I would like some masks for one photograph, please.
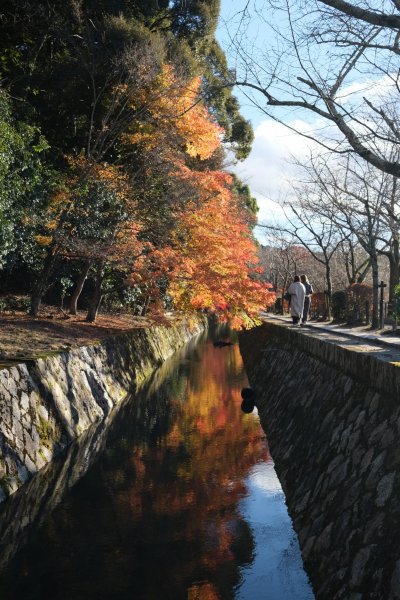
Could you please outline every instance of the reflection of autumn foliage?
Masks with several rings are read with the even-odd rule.
[[[126,492],[124,509],[131,513],[130,518],[140,521],[149,510],[161,518],[178,519],[179,525],[173,537],[183,540],[198,538],[202,556],[192,563],[188,560],[186,567],[190,573],[200,563],[208,571],[235,559],[232,547],[236,529],[232,522],[232,509],[245,492],[243,478],[254,463],[267,456],[258,421],[251,415],[243,415],[240,408],[241,401],[240,390],[245,381],[238,347],[234,346],[226,351],[225,355],[211,345],[206,345],[202,359],[181,397],[174,401],[174,410],[178,413],[178,418],[165,437],[159,440],[155,447],[141,449],[132,456],[131,463],[135,470],[135,482]],[[233,388],[227,379],[234,377],[237,381],[237,386]],[[224,363],[228,352],[228,369]],[[187,512],[188,518],[182,517]]]
[[[192,585],[188,590],[187,600],[219,600],[220,596],[217,590],[213,584],[207,581],[203,582],[199,582]]]
[[[237,517],[232,522],[232,511],[245,492],[243,478],[254,463],[266,457],[266,449],[260,431],[259,421],[251,415],[243,415],[240,408],[241,401],[240,390],[246,382],[238,346],[234,346],[221,352],[210,344],[204,348],[201,359],[182,393],[174,401],[171,410],[177,413],[177,419],[166,435],[159,439],[153,447],[139,449],[130,459],[135,472],[135,482],[124,493],[124,499],[118,508],[127,512],[129,518],[139,522],[149,513],[157,515],[161,523],[170,522],[174,530],[173,537],[181,542],[197,540],[197,549],[192,559],[188,556],[181,566],[182,576],[190,577],[200,569],[211,575],[217,567],[232,563],[233,569],[235,557],[234,546],[235,537],[240,534],[243,543],[248,534],[247,528],[237,527]],[[214,583],[204,581],[191,587],[189,592],[193,598],[218,598]],[[245,555],[251,560],[252,546]],[[232,387],[232,378],[238,383]]]
[[[167,386],[159,388],[157,394],[127,405],[118,416],[105,456],[72,491],[67,502],[54,511],[39,537],[38,546],[29,549],[29,558],[22,556],[18,566],[26,573],[25,561],[30,563],[30,572],[41,579],[46,592],[43,597],[65,597],[78,586],[82,598],[128,597],[128,592],[135,600],[231,598],[239,580],[239,566],[252,561],[254,548],[251,531],[238,510],[238,504],[246,492],[244,480],[254,464],[268,457],[258,418],[242,414],[240,390],[247,384],[238,347],[216,348],[210,343],[197,347],[195,356],[172,373]],[[23,586],[30,589],[31,579],[12,571],[7,582],[16,597],[26,597],[24,590],[14,587]],[[43,558],[42,547],[55,549]],[[42,573],[55,573],[56,580],[48,579]],[[63,591],[63,596],[54,594],[54,588]]]

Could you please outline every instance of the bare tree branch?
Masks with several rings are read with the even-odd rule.
[[[373,25],[396,30],[400,29],[400,15],[390,14],[384,14],[384,13],[367,10],[343,0],[317,0],[317,1],[338,11],[346,15]],[[395,2],[397,8],[398,2]]]

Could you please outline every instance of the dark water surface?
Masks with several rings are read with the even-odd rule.
[[[106,433],[97,434],[98,455],[91,458],[89,449],[81,446],[72,459],[59,461],[57,477],[48,475],[47,488],[36,482],[34,492],[27,488],[8,501],[1,514],[10,520],[9,527],[3,526],[13,544],[1,549],[9,561],[0,575],[0,600],[7,600],[126,600],[310,600],[314,597],[304,572],[298,545],[257,416],[242,414],[240,390],[248,384],[238,346],[215,348],[210,340],[202,340],[162,366],[145,389],[121,408]],[[25,534],[10,532],[12,518],[26,521]],[[66,471],[78,468],[86,474],[77,481],[66,478]],[[14,516],[12,510],[18,501],[20,505]]]

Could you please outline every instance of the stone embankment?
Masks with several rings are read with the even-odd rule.
[[[241,349],[249,379],[256,392],[258,410],[300,543],[306,568],[318,600],[400,599],[400,363],[395,351],[371,346],[356,345],[352,341],[305,330],[292,329],[282,324],[267,323],[241,335]]]
[[[47,464],[73,440],[100,419],[104,419],[127,395],[130,391],[168,357],[204,328],[205,324],[199,322],[194,325],[183,323],[168,327],[160,326],[135,330],[106,340],[101,343],[33,359],[0,369],[0,501],[13,493],[35,473]]]
[[[191,341],[154,371],[139,387],[135,387],[135,401],[129,396],[118,408],[99,420],[69,445],[67,449],[43,468],[5,502],[0,502],[0,572],[5,568],[17,552],[40,527],[68,492],[86,473],[99,457],[110,441],[112,446],[114,436],[118,436],[122,423],[136,423],[138,413],[143,427],[148,428],[160,419],[158,396],[159,389],[174,370],[191,343],[196,344],[198,340],[194,337]]]

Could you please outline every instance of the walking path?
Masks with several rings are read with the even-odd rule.
[[[343,324],[334,324],[327,322],[309,322],[306,326],[298,327],[292,325],[290,316],[284,316],[267,313],[262,313],[261,317],[263,321],[278,322],[299,331],[299,333],[306,333],[314,335],[324,339],[329,342],[343,345],[356,351],[372,353],[378,358],[386,362],[391,362],[400,363],[400,330],[397,336],[390,327],[383,330],[373,330],[369,329],[365,326],[355,327],[348,327]]]

